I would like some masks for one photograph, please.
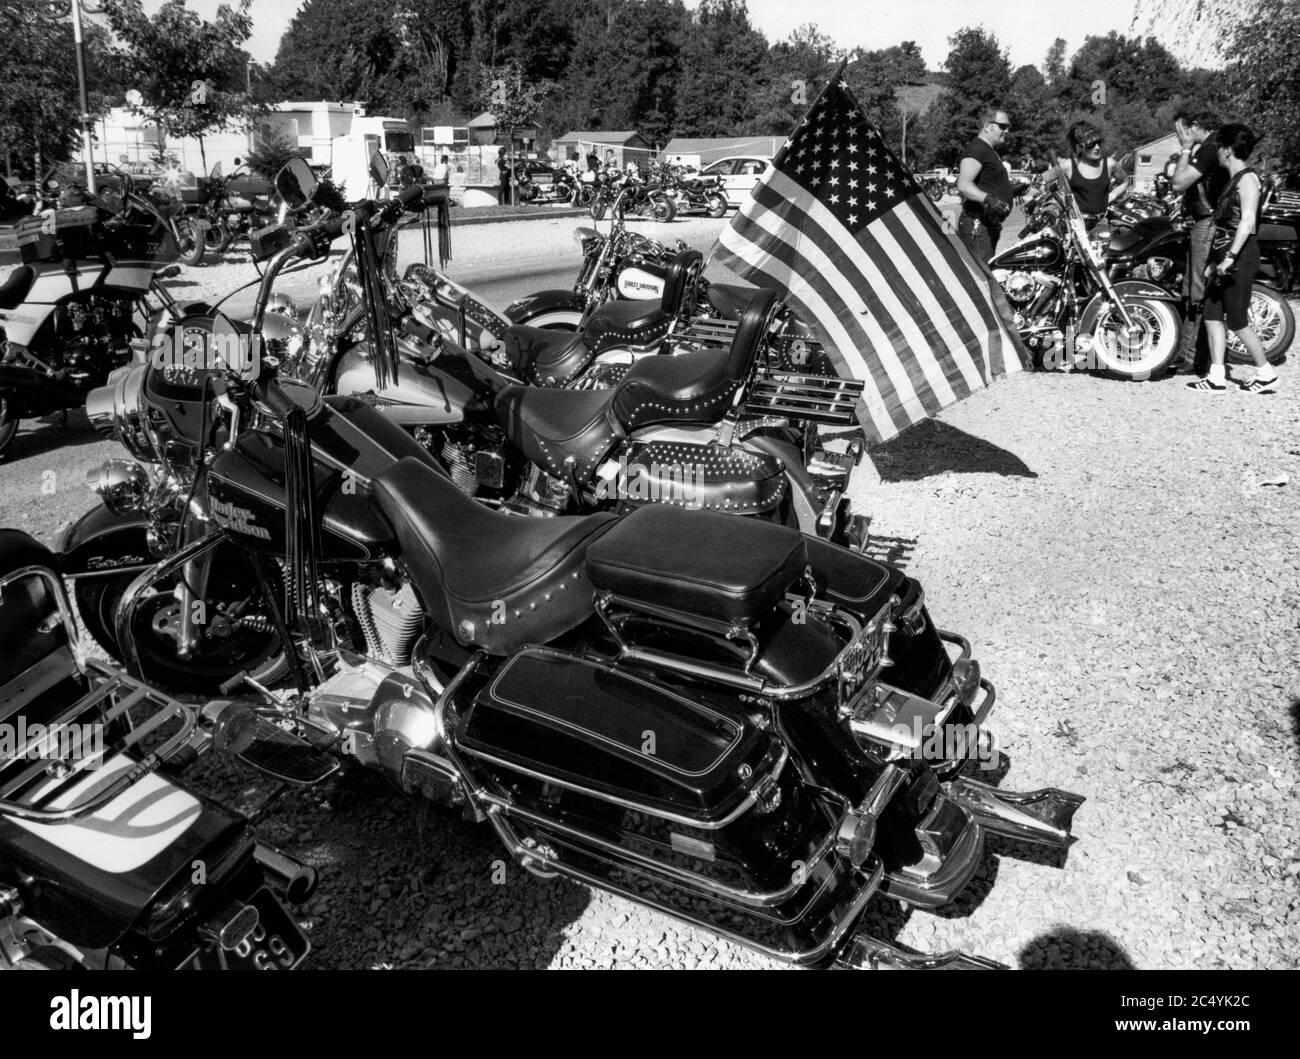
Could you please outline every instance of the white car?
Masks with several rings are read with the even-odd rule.
[[[748,198],[772,162],[771,156],[734,156],[719,159],[704,167],[700,174],[704,176],[721,176],[722,189],[729,206],[740,207]]]

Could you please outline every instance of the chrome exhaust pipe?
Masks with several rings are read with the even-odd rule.
[[[254,846],[253,856],[256,862],[270,878],[273,885],[280,889],[285,900],[291,904],[299,904],[310,898],[317,888],[318,876],[316,869],[291,857],[274,847],[259,843]]]
[[[849,942],[837,957],[834,964],[835,969],[849,970],[1006,970],[1007,966],[995,961],[955,950],[936,954],[912,952],[860,932]]]
[[[1004,791],[968,777],[959,777],[941,785],[945,796],[970,814],[986,831],[1029,842],[1067,849],[1072,842],[1071,829],[1074,814],[1086,799],[1082,796],[1055,788],[1044,788],[1029,792]]]

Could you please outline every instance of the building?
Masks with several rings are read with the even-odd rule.
[[[788,138],[782,136],[742,136],[697,138],[677,137],[669,141],[661,153],[662,160],[670,163],[702,168],[721,158],[735,156],[774,157]]]
[[[143,114],[135,112],[129,107],[120,106],[112,108],[94,123],[92,152],[97,163],[129,164],[135,170],[152,170],[159,147],[160,133],[158,125]],[[228,172],[237,158],[246,158],[252,142],[250,132],[236,125],[204,136],[201,141],[196,138],[168,137],[163,145],[163,151],[177,159],[182,169],[198,174],[207,174],[219,161]],[[81,161],[79,152],[75,157]]]
[[[551,152],[557,162],[575,161],[582,164],[587,154],[594,148],[601,162],[605,161],[607,151],[614,151],[614,162],[621,168],[630,160],[642,166],[654,157],[653,147],[645,138],[635,131],[595,131],[572,131],[552,141]]]
[[[489,112],[483,112],[467,123],[468,146],[472,147],[493,145],[506,146],[498,130],[495,117]],[[540,134],[540,127],[535,124],[514,130],[513,145],[516,154],[530,155],[536,152],[536,147]]]
[[[1171,155],[1177,155],[1179,151],[1179,143],[1176,135],[1172,133],[1136,148],[1134,153],[1133,174],[1133,186],[1135,190],[1149,190],[1155,176],[1162,172]]]

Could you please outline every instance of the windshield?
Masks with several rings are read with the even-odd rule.
[[[390,131],[385,133],[385,148],[388,152],[397,153],[410,153],[414,151],[414,139],[413,134],[406,132],[394,132]]]

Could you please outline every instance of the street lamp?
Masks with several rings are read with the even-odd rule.
[[[84,57],[84,46],[81,17],[82,11],[81,0],[71,0],[71,7],[79,94],[80,118],[82,129],[83,154],[86,171],[87,192],[93,196],[96,192],[96,185],[92,154],[92,116],[89,109]],[[87,7],[87,13],[98,13],[98,9]]]

